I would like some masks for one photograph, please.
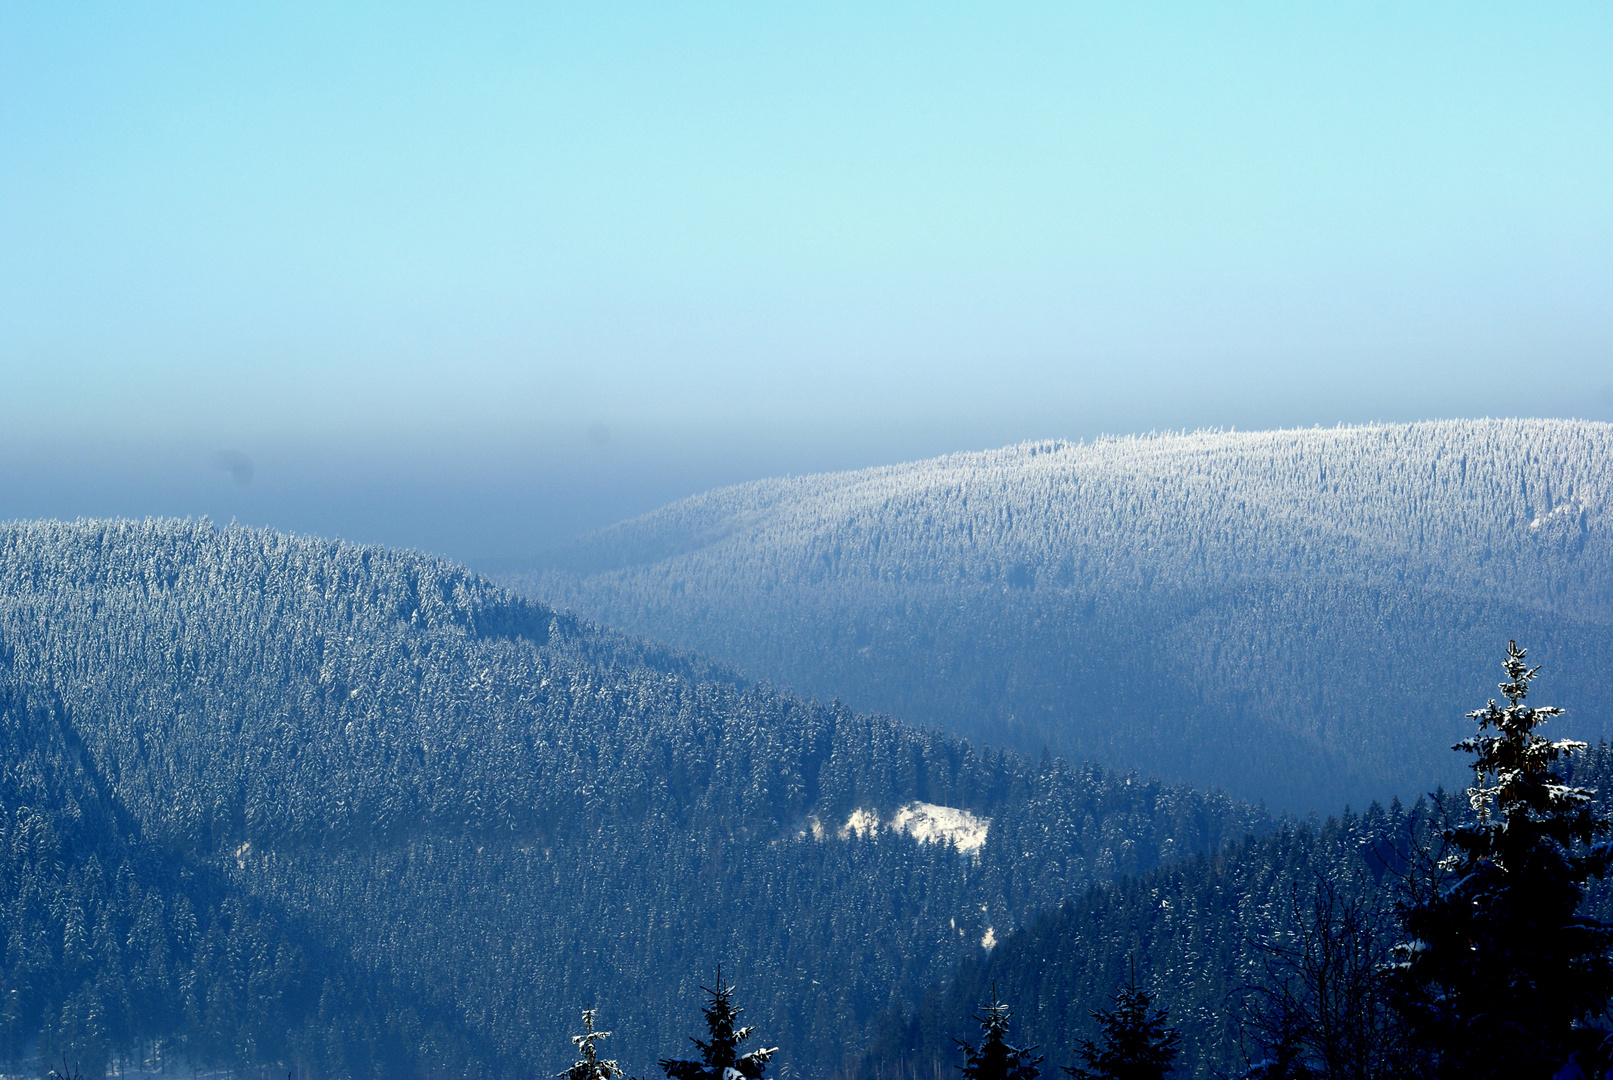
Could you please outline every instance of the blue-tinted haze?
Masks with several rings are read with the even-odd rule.
[[[553,542],[716,484],[781,472],[844,468],[1036,438],[1212,425],[1245,427],[1483,415],[1613,416],[1613,9],[1605,5],[1091,6],[809,5],[504,7],[13,4],[0,15],[0,516],[183,513],[430,548],[486,565],[516,564]]]

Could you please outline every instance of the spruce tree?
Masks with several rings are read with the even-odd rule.
[[[1613,993],[1613,928],[1577,913],[1588,877],[1604,875],[1610,860],[1608,845],[1596,842],[1610,827],[1592,805],[1592,790],[1568,785],[1554,769],[1555,762],[1585,748],[1583,742],[1546,740],[1535,729],[1563,710],[1524,704],[1537,673],[1513,641],[1503,662],[1505,707],[1495,702],[1468,714],[1480,730],[1454,748],[1474,755],[1475,784],[1468,789],[1471,817],[1442,831],[1443,847],[1397,907],[1405,939],[1395,947],[1395,988],[1402,1013],[1430,1059],[1434,1075],[1549,1077],[1576,1052],[1586,1066],[1600,1054],[1601,1033],[1587,1026]]]
[[[1084,1038],[1077,1049],[1086,1066],[1062,1066],[1063,1070],[1077,1080],[1163,1080],[1179,1052],[1180,1032],[1166,1024],[1166,1011],[1151,1009],[1154,997],[1136,986],[1134,967],[1127,984],[1114,997],[1115,1009],[1092,1012],[1102,1031],[1102,1046]]]
[[[703,1010],[709,1037],[706,1041],[690,1037],[702,1054],[700,1059],[662,1059],[657,1062],[671,1080],[761,1080],[772,1055],[777,1052],[778,1047],[758,1049],[740,1056],[737,1051],[738,1045],[748,1039],[755,1029],[751,1027],[736,1028],[735,1024],[742,1010],[733,1007],[733,987],[724,985],[719,965],[715,989],[701,987],[711,997]]]
[[[1044,1058],[1033,1054],[1037,1047],[1017,1047],[1006,1042],[1012,1013],[1007,1005],[999,1001],[993,984],[991,1002],[983,1014],[973,1017],[981,1027],[982,1036],[978,1048],[963,1040],[953,1040],[966,1057],[960,1071],[969,1080],[1036,1080],[1040,1072],[1039,1067]]]
[[[615,1060],[597,1059],[596,1042],[611,1035],[609,1031],[596,1031],[594,1025],[596,1009],[585,1009],[582,1014],[584,1034],[572,1036],[572,1042],[578,1049],[580,1057],[570,1068],[556,1075],[571,1080],[615,1080],[624,1076],[624,1072]]]

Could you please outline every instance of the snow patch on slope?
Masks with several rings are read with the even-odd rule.
[[[1536,531],[1559,520],[1572,519],[1588,508],[1588,504],[1584,504],[1574,501],[1570,501],[1558,505],[1544,515],[1537,515],[1529,524],[1529,528]]]
[[[899,809],[889,825],[893,830],[911,836],[920,843],[949,842],[960,852],[970,853],[977,852],[985,843],[991,819],[978,817],[967,810],[915,801]]]
[[[853,811],[845,824],[840,829],[838,834],[842,840],[854,835],[865,839],[875,834],[879,828],[881,823],[877,811],[865,810],[860,808]]]
[[[989,830],[990,820],[963,809],[916,801],[899,808],[888,823],[882,823],[877,811],[859,808],[853,811],[837,834],[842,840],[854,836],[865,839],[874,835],[883,827],[895,833],[909,836],[920,844],[948,843],[961,853],[976,854],[983,847]]]

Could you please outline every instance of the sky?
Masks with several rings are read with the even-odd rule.
[[[0,5],[0,517],[195,515],[436,551],[485,569],[515,569],[569,538],[708,487],[766,476],[866,466],[1034,439],[1206,427],[1250,428],[1492,415],[1613,417],[1613,4],[1580,4],[389,4],[14,4]]]

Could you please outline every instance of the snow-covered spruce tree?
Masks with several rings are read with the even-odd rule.
[[[701,1059],[661,1059],[658,1063],[670,1080],[761,1080],[771,1057],[777,1052],[777,1047],[757,1049],[741,1056],[737,1051],[738,1045],[750,1037],[754,1029],[750,1027],[736,1028],[735,1023],[742,1011],[732,1006],[733,987],[724,985],[719,965],[715,989],[701,987],[711,998],[703,1010],[709,1036],[708,1041],[690,1037],[700,1051]]]
[[[1102,1045],[1083,1039],[1078,1049],[1085,1066],[1063,1066],[1063,1071],[1080,1080],[1163,1080],[1179,1052],[1180,1032],[1166,1024],[1166,1010],[1151,1009],[1154,997],[1136,986],[1134,969],[1126,984],[1114,997],[1115,1009],[1092,1012],[1102,1031]]]
[[[983,1014],[973,1017],[981,1025],[981,1041],[978,1048],[963,1040],[954,1040],[965,1056],[965,1062],[959,1069],[968,1080],[1036,1080],[1040,1072],[1039,1066],[1044,1059],[1034,1054],[1036,1047],[1016,1047],[1007,1042],[1011,1013],[1007,1005],[999,1001],[993,984],[991,1002]]]
[[[555,1075],[570,1080],[616,1080],[626,1075],[615,1060],[597,1058],[596,1042],[611,1035],[609,1031],[596,1031],[594,1025],[596,1009],[585,1009],[582,1014],[584,1034],[572,1036],[572,1041],[581,1056],[570,1068]]]
[[[1413,1036],[1429,1056],[1434,1076],[1549,1077],[1576,1052],[1586,1066],[1601,1055],[1602,1033],[1586,1025],[1604,1009],[1613,990],[1613,928],[1577,913],[1587,878],[1604,874],[1609,864],[1608,822],[1592,808],[1592,791],[1567,785],[1552,766],[1586,745],[1568,740],[1548,741],[1535,728],[1563,710],[1525,705],[1528,688],[1540,669],[1526,666],[1525,653],[1512,642],[1503,661],[1505,708],[1493,701],[1468,715],[1480,730],[1454,748],[1474,755],[1475,784],[1468,791],[1473,818],[1442,831],[1443,846],[1424,874],[1413,876],[1397,909],[1405,939],[1395,947],[1393,992]]]

